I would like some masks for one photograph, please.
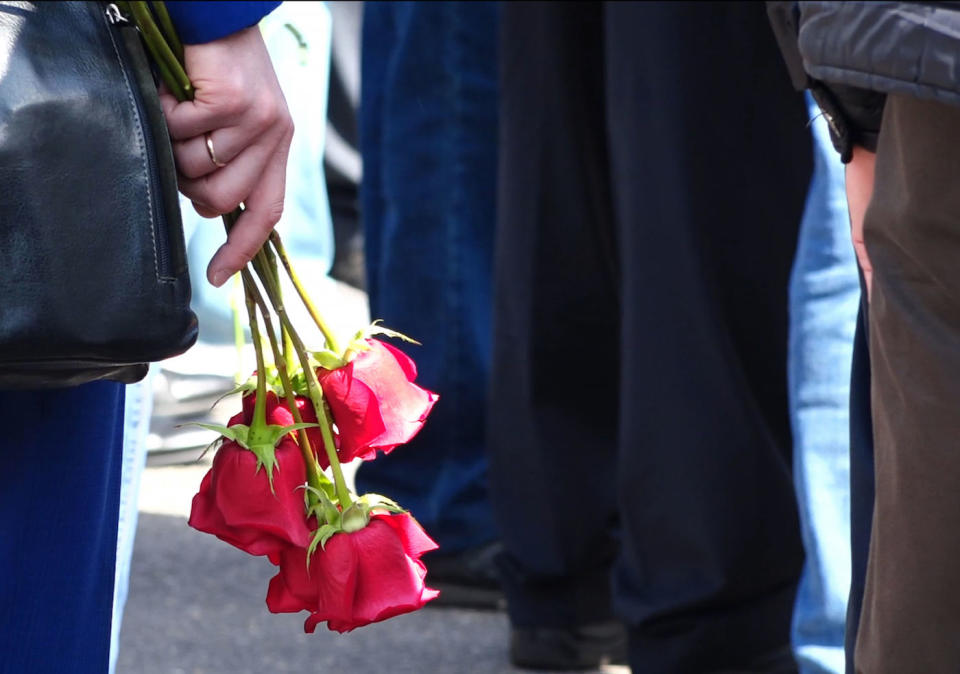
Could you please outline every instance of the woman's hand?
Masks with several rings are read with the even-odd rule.
[[[246,208],[232,229],[226,242],[212,258],[207,271],[208,281],[219,287],[255,255],[278,221],[283,209],[287,158],[293,132],[293,124],[269,56],[258,28],[254,26],[212,42],[185,46],[186,71],[195,88],[195,100],[181,103],[168,93],[161,93],[161,101],[168,123],[179,174],[179,189],[192,200],[197,211],[207,218],[231,212],[242,202]],[[223,167],[214,163],[213,156]]]
[[[846,166],[845,179],[852,238],[858,262],[865,279],[869,300],[872,278],[872,268],[864,242],[863,230],[864,216],[873,193],[876,154],[859,147],[855,147],[851,161]]]

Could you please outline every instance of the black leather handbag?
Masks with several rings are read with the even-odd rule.
[[[131,383],[145,376],[147,363],[182,353],[196,341],[197,320],[190,308],[190,291],[172,151],[150,68],[135,28],[120,17],[115,7],[99,2],[0,2],[0,388],[42,388],[71,386],[103,378]]]

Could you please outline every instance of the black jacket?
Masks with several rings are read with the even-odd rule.
[[[768,14],[795,86],[800,89],[809,88],[826,116],[834,143],[844,162],[848,161],[855,144],[874,151],[886,95],[890,93],[960,105],[960,2],[768,2]]]

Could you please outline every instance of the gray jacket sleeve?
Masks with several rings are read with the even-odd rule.
[[[861,146],[871,151],[875,151],[886,96],[884,92],[811,76],[809,64],[802,51],[800,37],[801,31],[808,27],[805,22],[807,18],[801,10],[802,3],[787,1],[768,1],[767,6],[768,16],[793,83],[797,89],[809,89],[828,122],[832,141],[844,163],[850,160],[854,146]]]

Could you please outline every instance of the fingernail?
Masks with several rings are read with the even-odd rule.
[[[232,276],[233,272],[229,270],[225,269],[221,269],[214,272],[212,279],[212,284],[217,287],[221,286]]]

